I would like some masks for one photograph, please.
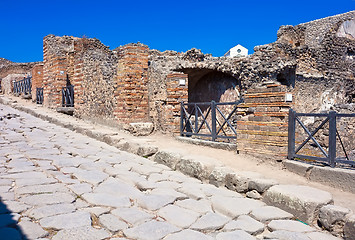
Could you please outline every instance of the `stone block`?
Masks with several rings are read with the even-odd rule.
[[[260,193],[263,193],[268,189],[273,186],[278,184],[279,183],[275,180],[271,179],[255,178],[256,179],[250,179],[250,181],[248,183],[248,189],[251,190],[255,190]]]
[[[344,228],[344,238],[347,240],[355,240],[355,215],[351,215],[346,221]]]
[[[332,205],[326,205],[321,208],[319,212],[319,223],[325,228],[329,231],[330,231],[334,234],[338,235],[342,234],[344,225],[346,220],[346,215],[350,213],[350,210],[346,208],[341,207]]]
[[[150,135],[153,131],[154,130],[154,126],[153,123],[147,122],[140,122],[138,123],[129,123],[128,131],[135,136],[146,136]]]
[[[175,170],[176,166],[176,165],[181,159],[181,154],[177,152],[172,149],[166,149],[157,152],[154,157],[154,161],[158,163],[163,164]],[[177,151],[179,150],[177,149],[176,149]]]
[[[339,189],[353,193],[355,193],[355,171],[347,169],[343,169],[327,167],[320,167],[316,166],[314,167],[313,167],[310,173],[309,178],[311,181],[314,181],[326,184]]]
[[[233,191],[237,191],[238,192],[243,193],[248,191],[248,186],[250,179],[256,178],[260,178],[261,176],[260,174],[252,172],[234,172],[226,175],[225,182],[226,180],[226,187],[231,190]]]
[[[192,176],[190,177],[195,177],[201,180],[205,180],[208,179],[211,173],[216,166],[217,160],[212,158],[196,156],[190,156],[186,157],[182,157],[181,161],[176,164],[176,170],[178,170],[187,175]]]
[[[209,183],[215,185],[216,187],[225,186],[226,182],[226,178],[227,174],[229,174],[233,173],[233,170],[229,168],[225,167],[216,167],[211,173],[209,177]]]
[[[275,206],[280,208],[292,214],[300,220],[310,224],[314,223],[317,220],[319,209],[323,206],[334,202],[331,194],[327,192],[321,190],[306,186],[296,185],[275,185],[266,191],[263,199],[266,204],[270,205]]]

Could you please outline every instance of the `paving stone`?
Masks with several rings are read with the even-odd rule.
[[[44,173],[40,172],[23,172],[21,173],[14,173],[1,176],[1,178],[12,179],[25,179],[42,178],[47,178],[47,177]]]
[[[67,184],[80,184],[80,181],[76,179],[74,179],[70,176],[72,175],[66,175],[59,173],[61,174],[55,175],[55,177],[56,179],[61,182]]]
[[[217,234],[216,239],[219,240],[233,240],[237,239],[250,240],[256,240],[256,238],[246,232],[242,230],[235,230],[237,231],[228,232],[224,232]]]
[[[251,190],[255,190],[260,193],[263,193],[268,189],[273,186],[278,184],[279,183],[275,180],[271,179],[255,178],[250,178],[248,182],[248,189]]]
[[[213,238],[204,234],[200,232],[188,229],[187,229],[180,231],[181,232],[171,234],[165,237],[164,240],[179,240],[183,239],[194,240],[213,240]]]
[[[83,200],[79,198],[77,198],[74,203],[73,203],[76,208],[78,209],[85,208],[90,206],[90,204]]]
[[[75,199],[75,198],[72,194],[64,193],[55,193],[51,194],[45,194],[33,195],[27,196],[20,198],[20,201],[24,202],[25,204],[38,206],[50,204],[69,203],[73,202]]]
[[[41,226],[35,223],[30,221],[25,221],[23,220],[18,224],[21,229],[22,233],[28,238],[31,239],[35,239],[44,237],[48,235],[48,232],[44,230],[43,229]]]
[[[117,216],[110,214],[104,214],[99,217],[100,224],[107,229],[113,232],[115,232],[128,228],[128,225],[117,217]]]
[[[22,237],[19,231],[13,228],[0,228],[0,235],[2,239],[11,240],[22,240]]]
[[[63,214],[70,213],[75,211],[75,206],[72,204],[67,203],[63,203],[61,204],[54,204],[35,208],[30,210],[27,214],[29,216],[36,219],[40,219],[46,217]]]
[[[117,216],[124,220],[125,221],[133,225],[136,225],[140,223],[144,222],[153,218],[154,216],[135,207],[132,207],[128,208],[118,208],[111,211],[112,214]]]
[[[81,240],[100,240],[105,239],[111,236],[111,234],[107,231],[103,229],[96,229],[90,226],[86,226],[82,227],[67,229],[60,230],[57,234],[53,236],[52,240],[66,240],[70,239]]]
[[[168,188],[174,189],[176,190],[180,188],[181,184],[177,183],[178,182],[166,181],[161,181],[156,183],[155,184],[156,188],[161,188],[170,189]]]
[[[7,186],[5,185],[11,186],[13,182],[13,180],[9,179],[1,179],[0,177],[0,186]]]
[[[227,231],[242,230],[250,234],[255,235],[263,232],[265,227],[264,224],[254,219],[247,215],[242,215],[237,218],[237,219],[226,224],[224,228],[223,227],[223,231]]]
[[[94,185],[97,185],[109,177],[109,175],[101,171],[95,170],[82,170],[72,174],[79,180],[85,182],[90,183]]]
[[[0,186],[0,193],[5,193],[9,191],[12,187],[10,186]]]
[[[30,209],[30,206],[17,201],[4,201],[4,203],[8,209],[12,212],[16,213],[20,213],[28,209],[29,207]],[[0,205],[2,205],[1,203]]]
[[[83,193],[88,193],[92,191],[92,185],[91,185],[87,183],[80,183],[78,184],[73,184],[69,186],[68,186],[75,194],[80,195],[85,194]]]
[[[236,198],[240,198],[244,197],[242,195],[238,193],[227,189],[222,187],[218,188],[216,186],[209,184],[201,184],[201,189],[204,193],[206,196],[210,197],[215,196],[232,197]]]
[[[176,197],[168,195],[145,195],[143,196],[138,198],[137,200],[137,204],[141,207],[145,209],[150,210],[152,211],[157,210],[169,204],[173,203],[176,199]]]
[[[314,229],[309,226],[298,221],[290,220],[273,220],[268,224],[268,228],[272,231],[275,231],[282,230],[294,232],[312,232],[316,230]]]
[[[249,214],[252,211],[265,205],[263,202],[256,200],[244,198],[238,198],[214,196],[211,198],[212,206],[215,211],[233,218],[243,215]]]
[[[94,193],[105,193],[121,197],[126,196],[132,199],[135,199],[144,195],[144,194],[140,192],[137,188],[131,186],[121,181],[110,177],[99,185],[94,189]]]
[[[83,211],[76,211],[76,212],[58,215],[42,218],[39,222],[41,226],[45,228],[49,228],[58,229],[58,230],[63,229],[76,228],[84,226],[90,226],[91,222],[90,213]]]
[[[327,205],[333,202],[333,199],[330,193],[321,190],[306,186],[296,185],[275,185],[266,191],[264,196],[263,201],[270,205],[280,208],[292,214],[297,218],[306,223],[311,224],[317,219],[318,215],[317,216],[318,211],[322,206]]]
[[[190,197],[190,198],[198,200],[206,197],[205,193],[201,190],[201,184],[199,183],[184,183],[176,190],[183,193]]]
[[[231,220],[230,219],[226,217],[216,213],[207,213],[200,218],[193,224],[191,225],[190,229],[201,231],[211,231],[215,230],[220,229],[227,223]]]
[[[99,216],[102,214],[111,212],[110,211],[110,208],[102,207],[87,207],[89,208],[84,208],[80,210],[86,211],[92,214],[93,214],[98,217]]]
[[[143,175],[147,175],[147,176],[153,173],[159,173],[163,171],[164,170],[159,167],[152,166],[150,162],[150,165],[137,165],[133,166],[131,171],[133,171]]]
[[[270,233],[266,233],[268,234],[264,235],[264,239],[289,240],[310,240],[310,239],[306,234],[298,232],[294,232],[282,230],[278,231],[275,231]]]
[[[253,191],[249,191],[246,193],[246,197],[258,200],[262,198],[262,197],[259,192],[255,191],[257,190],[251,190]]]
[[[341,238],[336,237],[328,233],[318,232],[310,232],[312,233],[308,233],[305,235],[309,237],[309,239],[314,240],[341,240]]]
[[[212,212],[211,204],[210,201],[209,201],[205,199],[198,200],[190,199],[186,199],[184,200],[176,201],[174,204],[181,207],[192,210],[199,213],[204,214],[208,212]]]
[[[271,206],[265,206],[255,209],[251,212],[251,216],[255,218],[257,220],[263,222],[267,222],[272,220],[283,219],[289,219],[293,218],[293,215],[287,212],[275,207]]]
[[[52,164],[57,167],[59,168],[66,167],[77,167],[81,164],[87,162],[87,159],[78,157],[68,157],[64,158],[62,154],[60,159],[54,159]]]
[[[325,205],[327,206],[323,206],[319,211],[319,221],[323,227],[324,226],[326,229],[330,230],[336,222],[344,222],[345,218],[346,220],[346,215],[350,213],[350,211],[349,209],[338,206],[330,205]]]
[[[150,194],[159,195],[167,195],[174,196],[177,200],[181,200],[189,198],[185,194],[175,191],[174,189],[166,188],[156,188],[151,191]]]
[[[118,196],[105,193],[86,193],[82,195],[83,199],[91,204],[100,206],[119,207],[127,207],[131,206],[131,203],[129,198],[125,196],[121,197],[118,197]]]
[[[21,166],[23,167],[19,167],[13,168],[8,170],[7,173],[13,173],[28,172],[36,171],[36,167],[32,166]]]
[[[177,226],[182,228],[186,228],[188,227],[196,221],[200,216],[200,214],[196,212],[176,206],[177,205],[167,205],[167,206],[160,209],[157,214],[161,217],[163,218],[170,223]]]
[[[69,192],[65,185],[61,183],[55,183],[53,184],[34,185],[32,185],[23,187],[15,189],[15,194],[23,195],[24,194],[35,194],[48,193],[65,192]]]
[[[160,239],[168,235],[169,234],[180,231],[181,229],[170,224],[166,222],[161,222],[153,220],[142,224],[138,226],[131,228],[123,230],[124,234],[129,238],[145,240],[153,240]]]
[[[50,184],[58,182],[57,181],[57,180],[53,178],[32,178],[30,179],[16,179],[16,186],[18,187],[22,187],[32,185]]]

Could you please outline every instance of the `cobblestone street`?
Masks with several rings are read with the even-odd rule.
[[[246,198],[241,194],[207,184],[145,158],[121,151],[114,147],[42,120],[0,104],[0,192],[1,199],[0,220],[0,239],[157,239],[293,239],[338,239],[330,235],[319,231],[293,219],[292,215],[280,209],[266,205],[262,201]]]

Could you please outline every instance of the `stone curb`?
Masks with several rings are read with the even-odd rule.
[[[80,122],[73,117],[70,118],[75,120],[75,124],[71,121],[66,121],[65,118],[57,118],[44,114],[39,113],[32,109],[18,105],[0,96],[0,103],[11,106],[16,109],[27,113],[44,120],[106,143],[119,149],[128,152],[141,156],[146,157],[157,163],[166,165],[174,170],[177,170],[187,175],[198,178],[202,181],[210,183],[218,187],[225,187],[231,190],[250,196],[255,196],[255,191],[258,195],[257,199],[266,197],[265,202],[270,205],[276,206],[286,211],[290,210],[289,206],[300,201],[287,195],[282,199],[282,194],[276,193],[273,188],[278,186],[282,187],[287,185],[280,185],[274,180],[263,178],[259,173],[253,172],[237,172],[230,168],[214,164],[217,162],[212,159],[203,158],[196,156],[184,156],[176,149],[159,149],[155,146],[140,143],[132,139],[128,139],[107,133],[97,132],[89,123],[82,127],[83,122]],[[326,222],[328,228],[323,227],[335,235],[342,237],[345,235],[350,239],[355,239],[350,235],[355,232],[355,217],[349,209],[347,209],[349,213],[340,221],[332,221],[337,215],[339,211],[328,211],[327,214],[319,214],[321,207],[331,206],[332,200],[314,206],[314,211],[309,212],[305,211],[291,212],[297,219],[312,219],[306,223],[316,226],[317,222],[322,223]],[[294,172],[307,176],[310,167],[305,165],[296,165]],[[317,189],[304,186],[312,191],[322,191]],[[309,204],[313,206],[313,202],[306,202],[305,205]],[[343,223],[339,231],[339,222]],[[267,195],[271,196],[273,191],[274,198]],[[336,232],[331,230],[337,228]],[[297,187],[298,185],[292,185]]]
[[[345,169],[333,168],[325,166],[324,167],[320,166],[311,165],[306,163],[301,162],[292,160],[284,160],[283,163],[286,169],[297,174],[307,178],[312,181],[322,183],[348,192],[355,193],[355,170]]]

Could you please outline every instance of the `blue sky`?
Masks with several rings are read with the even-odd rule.
[[[278,28],[282,25],[295,25],[317,19],[350,11],[355,10],[355,0],[291,1],[262,0],[258,1],[243,1],[231,0],[205,1],[181,0],[149,1],[133,0],[121,1],[101,0],[97,1],[85,0],[43,0],[0,0],[0,56],[15,62],[43,61],[42,46],[43,37],[49,34],[96,38],[113,49],[121,45],[138,41],[147,45],[152,49],[165,50],[186,51],[194,47],[200,49],[205,53],[210,53],[214,56],[221,56],[233,46],[240,44],[248,48],[251,53],[253,47],[275,41]]]

